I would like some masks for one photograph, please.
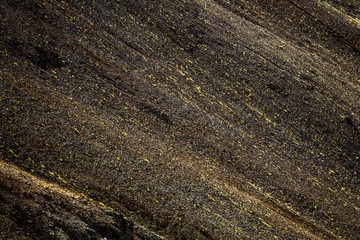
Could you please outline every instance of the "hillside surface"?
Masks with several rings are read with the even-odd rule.
[[[0,0],[0,239],[152,239],[194,239],[360,239],[360,2],[356,0],[152,0]]]

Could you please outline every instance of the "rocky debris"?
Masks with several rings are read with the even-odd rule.
[[[150,231],[142,226],[137,224],[135,224],[134,227],[134,231],[135,239],[152,240],[163,240],[165,239],[155,233],[151,231]]]
[[[44,184],[41,189],[42,180],[4,163],[0,161],[0,174],[1,178],[0,187],[0,219],[2,223],[0,226],[0,239],[5,240],[30,239],[79,240],[130,240],[134,239],[147,240],[161,240],[162,238],[154,233],[139,225],[134,223],[130,220],[125,219],[123,215],[108,208],[99,206],[100,205],[83,197],[64,190],[55,184]]]
[[[33,180],[35,190],[17,176],[7,181],[10,189],[20,189],[13,194],[5,188],[1,190],[2,211],[0,225],[2,235],[12,239],[40,238],[44,235],[56,238],[114,238],[124,236],[158,238],[154,235],[137,227],[136,222],[166,239],[356,239],[360,234],[359,218],[360,214],[360,142],[359,75],[360,69],[359,38],[359,4],[355,1],[323,0],[198,0],[84,1],[1,0],[0,10],[0,160],[19,168]],[[55,182],[65,191],[58,196],[45,189]],[[130,220],[134,222],[133,233]]]

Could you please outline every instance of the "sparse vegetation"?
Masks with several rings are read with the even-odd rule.
[[[0,191],[0,239],[116,239],[121,235],[125,239],[209,239],[357,239],[360,234],[360,184],[359,180],[360,148],[360,85],[359,4],[355,1],[322,0],[318,1],[283,0],[259,1],[242,0],[150,1],[85,1],[3,0],[0,6],[0,127],[0,172],[2,179]],[[116,225],[115,214],[122,224]]]

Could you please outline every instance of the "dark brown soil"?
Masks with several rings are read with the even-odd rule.
[[[354,0],[227,0],[196,0],[86,1],[2,0],[0,6],[0,171],[0,239],[275,239],[357,239],[360,235],[360,73],[360,4]]]

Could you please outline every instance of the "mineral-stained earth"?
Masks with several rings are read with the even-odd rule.
[[[360,239],[360,2],[355,0],[61,0],[0,0],[0,240],[37,239],[71,240],[102,239],[184,240],[281,239]]]

